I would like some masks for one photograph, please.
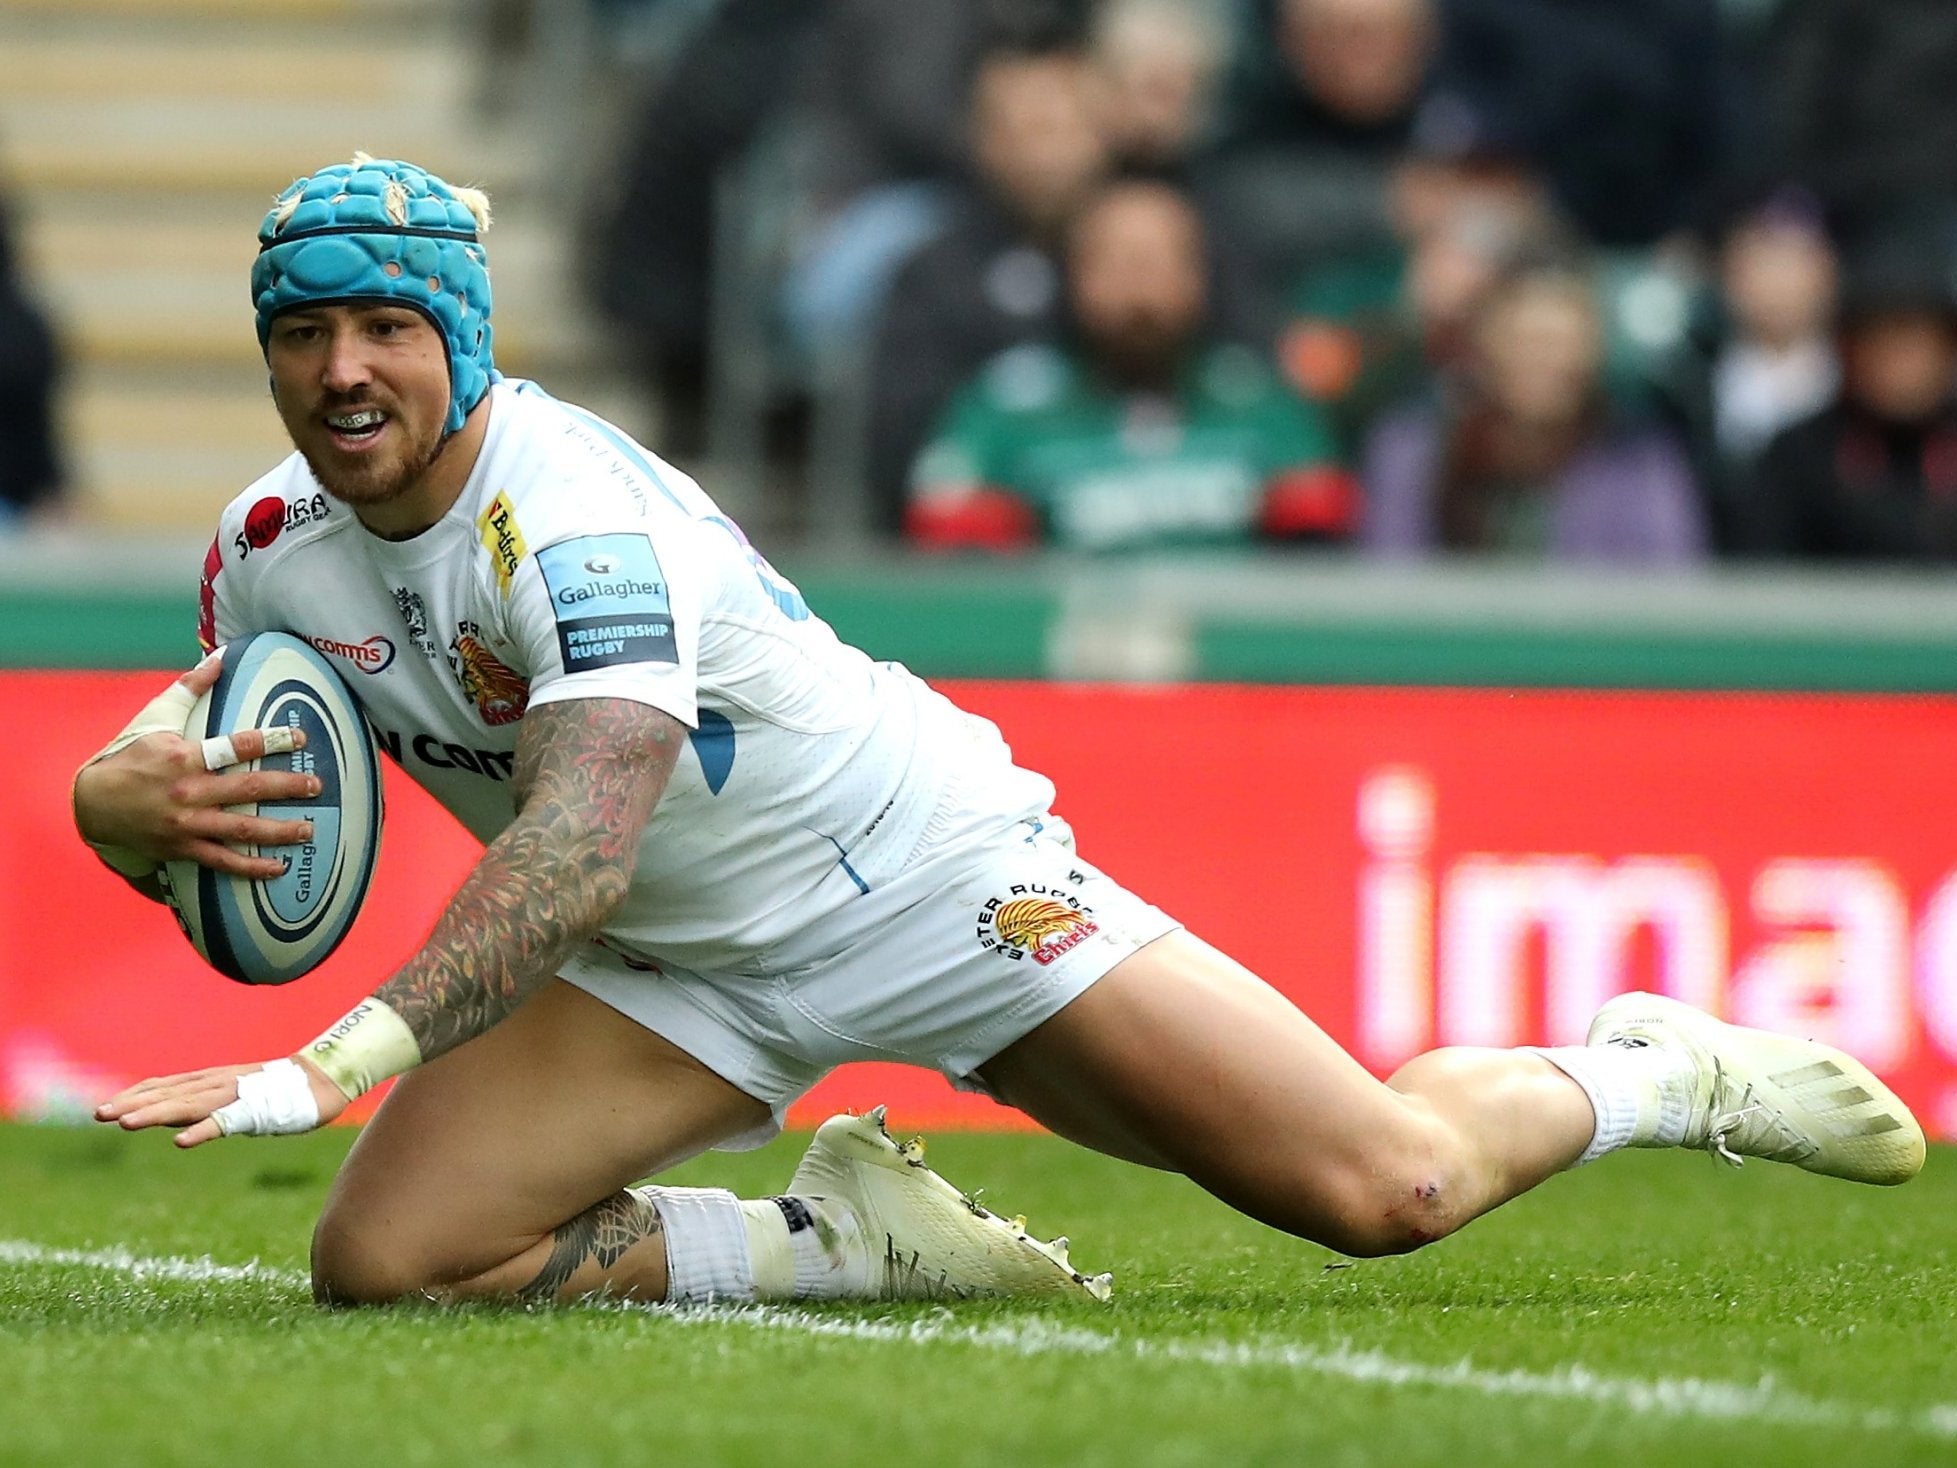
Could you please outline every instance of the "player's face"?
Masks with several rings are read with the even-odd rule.
[[[291,439],[327,492],[358,510],[386,506],[416,492],[440,452],[450,397],[449,365],[444,341],[429,320],[407,307],[339,304],[288,312],[273,320],[267,345],[275,402]]]

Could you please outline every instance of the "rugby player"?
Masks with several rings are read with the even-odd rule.
[[[487,201],[406,163],[360,156],[293,183],[262,223],[251,287],[275,403],[297,451],[227,509],[205,567],[200,633],[207,649],[252,630],[287,629],[340,656],[381,635],[401,648],[386,667],[347,670],[373,726],[407,771],[487,844],[423,948],[346,1017],[288,1057],[148,1080],[103,1103],[98,1117],[125,1127],[177,1126],[180,1145],[323,1125],[382,1078],[400,1078],[350,1152],[317,1224],[312,1260],[316,1293],[328,1302],[612,1295],[682,1301],[1107,1291],[1014,1225],[967,1204],[872,1116],[825,1122],[784,1197],[742,1202],[723,1190],[630,1185],[694,1153],[771,1137],[788,1105],[836,1063],[871,1058],[930,1066],[1097,1150],[1181,1173],[1265,1223],[1357,1256],[1401,1252],[1435,1240],[1553,1174],[1625,1145],[1703,1148],[1867,1182],[1900,1183],[1921,1167],[1924,1137],[1904,1106],[1854,1059],[1818,1044],[1725,1025],[1668,999],[1632,994],[1607,1003],[1582,1047],[1433,1051],[1380,1083],[1281,995],[1078,855],[1046,779],[1016,766],[999,734],[906,672],[842,644],[692,481],[592,414],[494,370],[483,246]],[[77,827],[116,870],[154,897],[165,858],[267,877],[304,828],[224,806],[307,794],[308,775],[205,769],[203,746],[180,737],[185,708],[215,675],[207,658],[77,774]],[[418,751],[449,744],[493,756],[431,763]],[[267,748],[249,733],[234,741],[240,762]]]

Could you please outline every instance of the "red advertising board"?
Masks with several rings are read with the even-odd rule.
[[[1085,855],[1260,972],[1380,1073],[1433,1043],[1505,1045],[1575,1039],[1600,999],[1627,987],[1656,987],[1745,1021],[1824,1036],[1857,1053],[1900,1089],[1935,1133],[1957,1137],[1957,810],[1957,699],[1914,697],[1187,687],[1152,689],[967,682],[947,691],[999,723],[1025,763],[1052,776]],[[154,688],[162,674],[0,674],[0,714],[18,734],[0,848],[0,1105],[16,1116],[82,1112],[95,1096],[142,1075],[282,1054],[339,1014],[412,950],[472,861],[471,840],[391,768],[385,844],[372,896],[347,945],[318,973],[282,990],[247,990],[206,971],[163,913],[129,893],[74,838],[65,802],[70,773]],[[799,1114],[888,1100],[904,1125],[1007,1124],[1013,1114],[899,1067],[851,1067],[829,1078]]]

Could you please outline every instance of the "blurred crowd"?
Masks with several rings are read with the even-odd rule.
[[[658,406],[658,451],[703,471],[766,444],[775,481],[809,484],[807,519],[932,548],[994,553],[1047,545],[1101,552],[1200,543],[1314,542],[1397,558],[1443,551],[1661,564],[1721,557],[1948,559],[1957,555],[1957,10],[1951,0],[584,0],[618,55],[657,33],[657,58],[605,74],[632,84],[606,157],[563,160],[579,184],[587,294]],[[57,359],[47,326],[15,284],[0,218],[0,525],[49,512],[62,478],[49,421]]]
[[[708,438],[719,384],[754,383],[770,410],[811,410],[831,470],[862,476],[872,528],[922,546],[1002,551],[1044,544],[1110,551],[1190,543],[1312,540],[1394,557],[1451,550],[1657,564],[1721,556],[1944,558],[1957,554],[1957,12],[1949,0],[651,0],[693,6],[698,18],[629,127],[618,182],[594,209],[593,293],[668,406],[668,452],[683,460]],[[717,335],[746,312],[741,362],[716,365]]]
[[[60,515],[64,478],[55,425],[55,394],[59,373],[57,346],[49,321],[24,284],[16,268],[12,230],[4,209],[0,209],[0,535],[17,526]]]

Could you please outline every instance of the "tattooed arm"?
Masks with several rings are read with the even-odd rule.
[[[551,978],[572,952],[596,933],[626,898],[641,836],[665,787],[686,735],[685,726],[656,708],[624,700],[592,699],[545,704],[527,712],[520,726],[514,772],[518,811],[514,821],[490,844],[422,949],[374,995],[405,1019],[427,1061],[493,1026]]]
[[[516,818],[488,847],[422,949],[397,974],[304,1052],[266,1065],[229,1065],[142,1081],[97,1107],[96,1118],[128,1128],[179,1125],[178,1146],[193,1147],[235,1130],[260,1134],[308,1130],[337,1116],[355,1096],[379,1080],[439,1055],[490,1028],[549,980],[575,948],[599,931],[625,898],[644,829],[666,785],[686,734],[683,724],[654,708],[629,701],[594,699],[541,705],[523,717],[515,760]],[[345,1046],[348,1034],[379,1038],[378,1044]]]

